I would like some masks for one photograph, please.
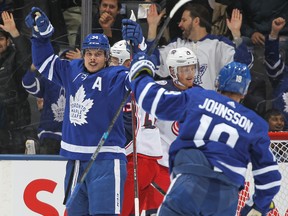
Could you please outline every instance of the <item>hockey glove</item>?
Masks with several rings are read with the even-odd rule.
[[[32,28],[32,36],[38,38],[46,38],[51,37],[54,31],[54,27],[53,27],[45,13],[39,8],[35,7],[34,6],[31,10],[31,12],[26,16],[25,21],[26,25],[28,28]]]
[[[241,210],[241,211],[240,215],[243,216],[260,216],[265,215],[267,214],[262,214],[262,213],[255,209],[255,204],[251,206],[247,204],[245,204],[245,205]],[[271,203],[269,207],[269,211],[273,210],[275,207],[275,205],[273,201],[271,201]]]
[[[122,35],[123,39],[127,41],[131,41],[134,48],[133,49],[135,53],[140,52],[145,52],[147,48],[147,46],[145,42],[145,38],[143,36],[141,26],[136,22],[129,19],[123,19],[122,22]]]
[[[143,52],[138,52],[133,58],[133,60],[130,66],[129,79],[130,82],[137,78],[140,74],[147,74],[153,77],[154,77],[155,73],[155,65],[152,59],[153,59]]]

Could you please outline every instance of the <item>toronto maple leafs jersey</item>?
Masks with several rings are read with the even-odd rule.
[[[148,112],[160,119],[179,122],[179,135],[172,144],[169,151],[169,167],[173,167],[174,158],[179,149],[190,148],[200,149],[217,172],[223,172],[231,181],[240,186],[244,186],[246,172],[248,163],[251,161],[255,183],[255,196],[254,203],[259,207],[268,211],[269,204],[280,188],[281,180],[281,175],[278,170],[278,165],[275,158],[269,148],[270,142],[268,134],[268,123],[260,117],[254,112],[240,104],[212,90],[205,90],[199,87],[194,87],[183,92],[168,91],[155,83],[152,77],[146,75],[142,75],[131,82],[131,86],[136,98],[138,105]]]
[[[66,99],[65,98],[65,90],[60,86],[39,75],[37,76],[37,72],[32,72],[28,70],[22,79],[22,84],[26,91],[32,95],[36,97],[44,99],[44,104],[43,108],[41,112],[40,120],[38,128],[38,136],[40,140],[46,138],[54,139],[60,141],[62,136],[62,126],[64,114],[65,104]]]
[[[127,68],[122,66],[107,67],[95,73],[88,73],[84,67],[83,59],[79,59],[70,61],[60,59],[53,51],[51,44],[48,39],[38,39],[32,38],[32,55],[33,63],[41,74],[50,80],[64,87],[66,96],[66,103],[63,123],[61,147],[60,154],[69,159],[76,160],[89,160],[91,156],[95,151],[98,143],[104,132],[106,132],[129,87],[129,83],[127,77]],[[100,150],[96,160],[101,159],[119,159],[126,160],[124,145],[125,143],[125,137],[123,119],[122,113],[120,113],[109,135]]]
[[[234,44],[228,39],[226,37],[208,34],[203,38],[196,42],[185,40],[179,38],[175,41],[170,43],[166,46],[158,50],[156,49],[154,53],[159,60],[160,68],[156,72],[159,76],[165,77],[169,76],[169,72],[168,68],[166,64],[166,59],[169,51],[174,48],[181,47],[186,47],[190,49],[194,52],[198,59],[199,63],[199,68],[195,76],[195,84],[207,89],[215,90],[215,80],[221,68],[225,65],[233,61],[244,63],[251,67],[253,62],[253,58],[252,54],[248,52],[247,48],[244,42],[236,48]],[[153,42],[147,40],[148,50]]]
[[[283,61],[283,60],[279,52],[279,39],[275,40],[269,40],[268,36],[266,36],[265,43],[265,63],[269,79],[271,82],[273,89],[273,107],[283,112],[285,119],[285,123],[284,130],[288,130],[288,68]]]

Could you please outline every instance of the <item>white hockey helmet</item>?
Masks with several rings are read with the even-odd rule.
[[[170,76],[172,77],[173,81],[177,81],[178,79],[178,74],[177,76],[178,71],[178,67],[182,66],[195,65],[197,66],[198,62],[197,58],[193,51],[185,47],[181,47],[179,48],[171,49],[168,54],[166,60],[166,64],[168,68]],[[171,73],[170,68],[172,68],[173,69]]]
[[[125,40],[121,40],[117,42],[111,47],[111,57],[115,57],[118,58],[119,62],[119,65],[122,65],[125,61],[130,59],[130,53],[128,49],[127,48],[127,42]]]

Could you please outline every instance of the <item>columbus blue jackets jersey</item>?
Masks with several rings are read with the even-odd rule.
[[[84,66],[83,59],[79,59],[70,61],[60,59],[57,55],[54,55],[51,44],[48,39],[38,39],[32,38],[32,53],[33,63],[41,74],[50,80],[64,87],[66,95],[66,103],[64,115],[62,134],[61,149],[60,154],[72,160],[89,160],[92,154],[96,149],[98,143],[104,132],[106,132],[129,87],[129,83],[127,77],[127,68],[122,66],[107,67],[95,73],[90,73],[85,70]],[[96,159],[112,159],[117,158],[126,160],[124,147],[125,141],[125,136],[122,112],[115,123],[113,128],[101,149]]]
[[[279,190],[281,182],[281,178],[275,158],[269,149],[270,141],[268,134],[268,124],[254,112],[246,108],[242,105],[212,90],[205,90],[199,87],[194,87],[188,90],[182,92],[168,91],[155,83],[153,79],[149,76],[142,75],[131,83],[138,105],[148,112],[160,119],[173,121],[177,120],[179,123],[179,135],[172,144],[169,151],[169,164],[171,169],[176,154],[180,149],[189,148],[196,148],[202,151],[217,172],[223,172],[231,181],[240,186],[244,186],[246,172],[248,163],[251,162],[255,181],[255,192],[256,196],[254,202],[257,206],[264,208],[269,205],[273,197]]]
[[[170,121],[158,119],[157,120],[155,124],[159,129],[162,147],[162,150],[163,154],[162,158],[158,160],[158,163],[163,166],[168,167],[169,167],[169,161],[168,163],[169,156],[168,154],[170,146],[174,140],[175,140],[178,135],[179,129],[179,125],[178,121]],[[157,81],[157,83],[167,90],[172,91],[180,91],[173,83],[173,79],[166,79],[168,80],[163,80]]]

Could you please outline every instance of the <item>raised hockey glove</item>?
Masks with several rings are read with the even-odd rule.
[[[133,60],[130,66],[129,79],[130,82],[137,78],[140,74],[147,74],[153,77],[154,77],[155,73],[155,65],[153,61],[153,57],[149,57],[146,53],[142,52],[138,52],[133,58]]]
[[[53,27],[45,13],[39,8],[35,7],[33,7],[28,15],[26,16],[25,21],[27,27],[32,29],[32,36],[38,38],[46,38],[51,37],[54,31],[54,27]]]
[[[129,19],[123,19],[122,22],[122,35],[123,39],[127,41],[131,41],[133,46],[133,49],[135,53],[140,52],[144,52],[147,50],[147,46],[145,42],[145,38],[143,36],[141,26],[136,22]]]

